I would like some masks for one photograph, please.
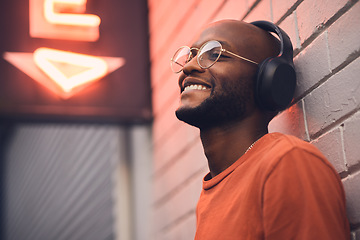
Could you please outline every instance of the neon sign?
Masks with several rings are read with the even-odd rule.
[[[35,50],[32,56],[32,60],[33,64],[29,62],[29,58],[23,58],[27,53],[21,54],[8,52],[3,55],[5,59],[37,81],[63,98],[70,98],[80,87],[99,80],[109,73],[121,67],[125,62],[124,58],[104,57],[99,57],[78,53],[49,48],[42,47]],[[101,20],[99,16],[85,13],[87,0],[30,0],[30,37],[73,40],[90,42],[95,41],[99,38],[99,27]],[[58,87],[54,87],[49,81],[55,83]],[[60,93],[57,89],[61,89]]]
[[[30,19],[30,36],[34,38],[64,39],[69,40],[93,42],[99,40],[99,26],[102,20],[97,15],[89,14],[85,14],[87,0],[30,0],[30,9],[29,13]]]
[[[67,25],[74,26],[97,27],[99,26],[101,21],[99,17],[95,15],[91,14],[84,14],[64,13],[60,13],[55,11],[55,5],[58,4],[64,5],[66,7],[70,7],[74,8],[78,7],[84,7],[85,11],[86,4],[86,0],[44,0],[44,13],[45,19],[49,22],[53,24]]]

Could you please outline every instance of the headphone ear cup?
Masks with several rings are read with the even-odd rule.
[[[268,61],[272,59],[271,58],[267,58],[258,65],[258,68],[256,76],[255,85],[255,92],[254,90],[255,101],[260,108],[264,110],[265,108],[265,107],[262,100],[261,94],[262,90],[261,89],[263,85],[263,73]]]
[[[255,99],[258,104],[262,109],[272,111],[280,111],[285,109],[291,102],[295,91],[296,83],[296,76],[294,68],[285,60],[279,57],[265,59],[261,64],[258,69],[257,77],[255,87]]]

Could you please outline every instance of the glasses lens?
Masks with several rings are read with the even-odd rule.
[[[221,50],[222,48],[221,44],[217,41],[210,41],[206,43],[205,43],[201,48],[198,55],[198,64],[203,68],[208,68],[210,67],[217,61],[221,54]]]
[[[172,59],[171,60],[171,68],[173,72],[177,73],[181,71],[188,60],[189,59],[190,49],[190,48],[185,46],[180,48],[175,52],[175,53]]]

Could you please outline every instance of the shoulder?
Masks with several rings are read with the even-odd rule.
[[[268,170],[275,169],[279,164],[284,165],[294,165],[298,167],[300,172],[301,169],[307,169],[312,167],[321,168],[325,168],[329,171],[333,173],[337,174],[332,165],[328,161],[322,153],[313,145],[307,142],[296,137],[279,133],[271,133],[264,136],[259,143],[256,150],[257,150],[255,154],[262,164],[268,168]]]
[[[314,154],[321,154],[319,150],[314,146],[308,142],[305,141],[294,136],[282,134],[280,133],[270,133],[266,135],[265,135],[262,140],[264,141],[264,147],[268,148],[268,150],[280,151],[279,154],[285,154],[285,153],[294,149],[300,149],[305,151],[314,152]]]
[[[294,136],[277,133],[271,133],[264,136],[261,140],[260,145],[258,150],[266,153],[267,156],[273,156],[272,158],[276,159],[280,159],[284,157],[290,153],[296,151],[296,152],[314,156],[318,158],[325,159],[323,155],[315,146],[310,143],[300,139]]]

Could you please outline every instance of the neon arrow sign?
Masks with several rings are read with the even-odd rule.
[[[99,79],[106,75],[108,67],[106,62],[102,59],[98,57],[64,51],[47,48],[38,48],[34,53],[34,60],[37,66],[49,77],[62,88],[64,92],[70,92],[74,88],[83,84],[89,83]],[[60,70],[53,62],[56,62],[65,65],[64,67],[74,66],[84,67],[85,70],[67,77],[66,72]]]
[[[11,52],[6,52],[4,55],[4,59],[5,59],[23,72],[61,98],[66,99],[71,97],[85,88],[90,84],[100,80],[101,77],[97,79],[92,79],[91,76],[88,82],[83,82],[83,84],[77,85],[72,84],[69,93],[63,89],[67,89],[66,85],[74,79],[73,76],[83,73],[86,71],[91,69],[91,67],[81,66],[77,63],[75,65],[70,62],[58,62],[51,59],[45,59],[42,61],[47,61],[55,68],[54,72],[62,72],[58,75],[64,75],[64,78],[49,77],[35,62],[33,53]],[[106,75],[116,70],[125,64],[125,60],[123,58],[113,57],[95,57],[101,59],[106,62],[107,70],[105,74]],[[40,58],[46,57],[40,54]],[[53,79],[61,79],[56,82]],[[65,83],[64,87],[61,87],[62,83]],[[87,55],[83,55],[86,57]]]

